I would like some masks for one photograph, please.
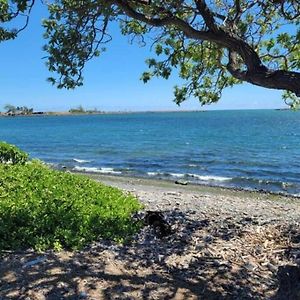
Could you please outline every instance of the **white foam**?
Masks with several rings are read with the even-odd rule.
[[[170,173],[170,175],[174,177],[181,178],[185,177],[185,174],[177,173]]]
[[[113,172],[117,172],[113,170],[115,169],[106,167],[102,167],[100,168],[102,172]],[[120,171],[119,173],[121,173]]]
[[[166,173],[152,172],[148,172],[146,173],[150,176],[167,175],[177,178],[183,178],[187,176],[197,178],[198,180],[205,181],[228,181],[232,179],[232,178],[227,177],[215,176],[202,175],[194,174],[173,173]]]
[[[73,158],[74,161],[78,163],[85,163],[92,162],[90,160],[86,160]]]
[[[168,173],[152,172],[147,172],[147,175],[152,176],[157,176],[159,175],[168,176],[168,175],[173,177],[180,178],[184,177],[185,175],[186,174],[174,173]]]
[[[74,169],[75,171],[90,172],[94,173],[111,174],[122,174],[122,172],[118,171],[114,171],[114,169],[110,168],[103,168],[89,167],[85,167],[75,166]]]
[[[147,175],[152,176],[156,176],[160,174],[161,173],[155,172],[147,172]]]
[[[95,172],[99,171],[99,169],[94,167],[87,167],[75,166],[73,169],[77,171],[82,171],[91,172]]]
[[[215,176],[203,175],[193,174],[189,174],[187,175],[198,179],[202,181],[228,181],[232,179],[232,178],[227,177]]]

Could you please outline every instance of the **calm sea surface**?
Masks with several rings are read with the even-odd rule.
[[[0,140],[15,144],[31,154],[31,158],[38,158],[59,167],[65,166],[70,169],[102,173],[191,181],[195,183],[250,189],[259,189],[300,195],[300,112],[268,110],[255,110],[251,111],[226,111],[167,113],[147,113],[104,115],[20,117],[8,118],[0,118]]]

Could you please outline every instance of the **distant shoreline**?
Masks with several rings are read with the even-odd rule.
[[[71,116],[92,115],[117,115],[138,114],[142,114],[149,113],[153,114],[162,113],[191,113],[195,112],[202,113],[217,111],[232,111],[230,110],[175,110],[161,110],[157,111],[153,110],[146,110],[144,111],[101,111],[95,112],[77,112],[59,111],[55,112],[49,111],[38,111],[31,114],[21,114],[11,115],[4,113],[0,113],[0,118],[3,117],[31,117],[54,116]],[[276,108],[272,109],[258,109],[259,110],[265,110],[284,111],[288,111],[291,109],[287,108]],[[255,110],[257,109],[243,109],[241,111]]]
[[[9,115],[4,113],[0,113],[0,117],[12,117],[10,118],[19,117],[32,117],[53,116],[71,116],[92,115],[119,115],[147,113],[176,113],[197,112],[209,112],[205,110],[185,110],[181,111],[171,110],[164,110],[162,111],[109,111],[89,112],[81,113],[61,112],[36,112],[32,114],[27,114],[25,115],[21,114],[13,115]]]

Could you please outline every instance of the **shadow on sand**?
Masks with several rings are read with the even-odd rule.
[[[246,235],[245,228],[254,228],[259,225],[249,218],[236,220],[231,218],[221,220],[211,219],[194,220],[191,216],[178,211],[167,211],[163,213],[172,225],[174,231],[172,235],[162,238],[157,238],[149,227],[145,227],[132,243],[124,246],[118,245],[104,241],[95,244],[79,252],[62,252],[57,254],[50,252],[39,254],[34,252],[12,253],[6,253],[2,255],[0,269],[0,299],[40,299],[153,299],[265,299],[300,300],[300,272],[299,267],[290,265],[276,266],[273,272],[254,267],[245,259],[244,263],[227,259],[234,255],[239,255],[236,244],[243,248],[243,239]],[[223,255],[219,252],[222,244],[226,245],[222,248]],[[224,249],[232,244],[233,248]],[[287,234],[284,230],[278,234]]]

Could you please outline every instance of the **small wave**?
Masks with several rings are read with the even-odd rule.
[[[240,182],[250,182],[255,183],[261,185],[276,185],[280,187],[293,187],[294,185],[294,183],[290,182],[286,182],[273,180],[269,179],[261,179],[249,177],[237,177],[233,180]]]
[[[76,171],[89,172],[96,172],[100,169],[93,167],[84,167],[76,166],[72,169]]]
[[[86,160],[73,158],[73,162],[74,161],[78,163],[88,163],[92,161],[90,160]]]
[[[192,177],[190,178],[195,178],[202,181],[227,181],[232,180],[232,178],[217,176],[210,176],[194,174],[173,173],[168,173],[152,172],[147,172],[147,175],[152,176],[163,176],[177,178],[187,178]]]
[[[149,176],[156,176],[171,177],[182,178],[186,176],[186,174],[177,173],[157,172],[147,172],[146,174]]]
[[[282,189],[283,188],[287,188],[296,186],[295,185],[295,184],[288,182],[281,182]]]
[[[229,177],[213,176],[205,175],[191,174],[187,174],[188,176],[196,178],[202,181],[228,181],[233,179]]]
[[[186,176],[186,174],[176,173],[170,173],[169,175],[173,177],[180,178],[182,178]]]
[[[112,168],[106,167],[102,167],[99,169],[103,172],[117,172],[122,173],[118,171],[114,171],[114,169]]]
[[[161,174],[157,172],[156,172],[147,172],[147,175],[152,176],[156,176]]]
[[[75,166],[73,169],[73,170],[83,172],[99,173],[106,174],[122,174],[122,172],[118,171],[113,170],[115,169],[109,168],[103,168],[89,167],[85,167]]]

